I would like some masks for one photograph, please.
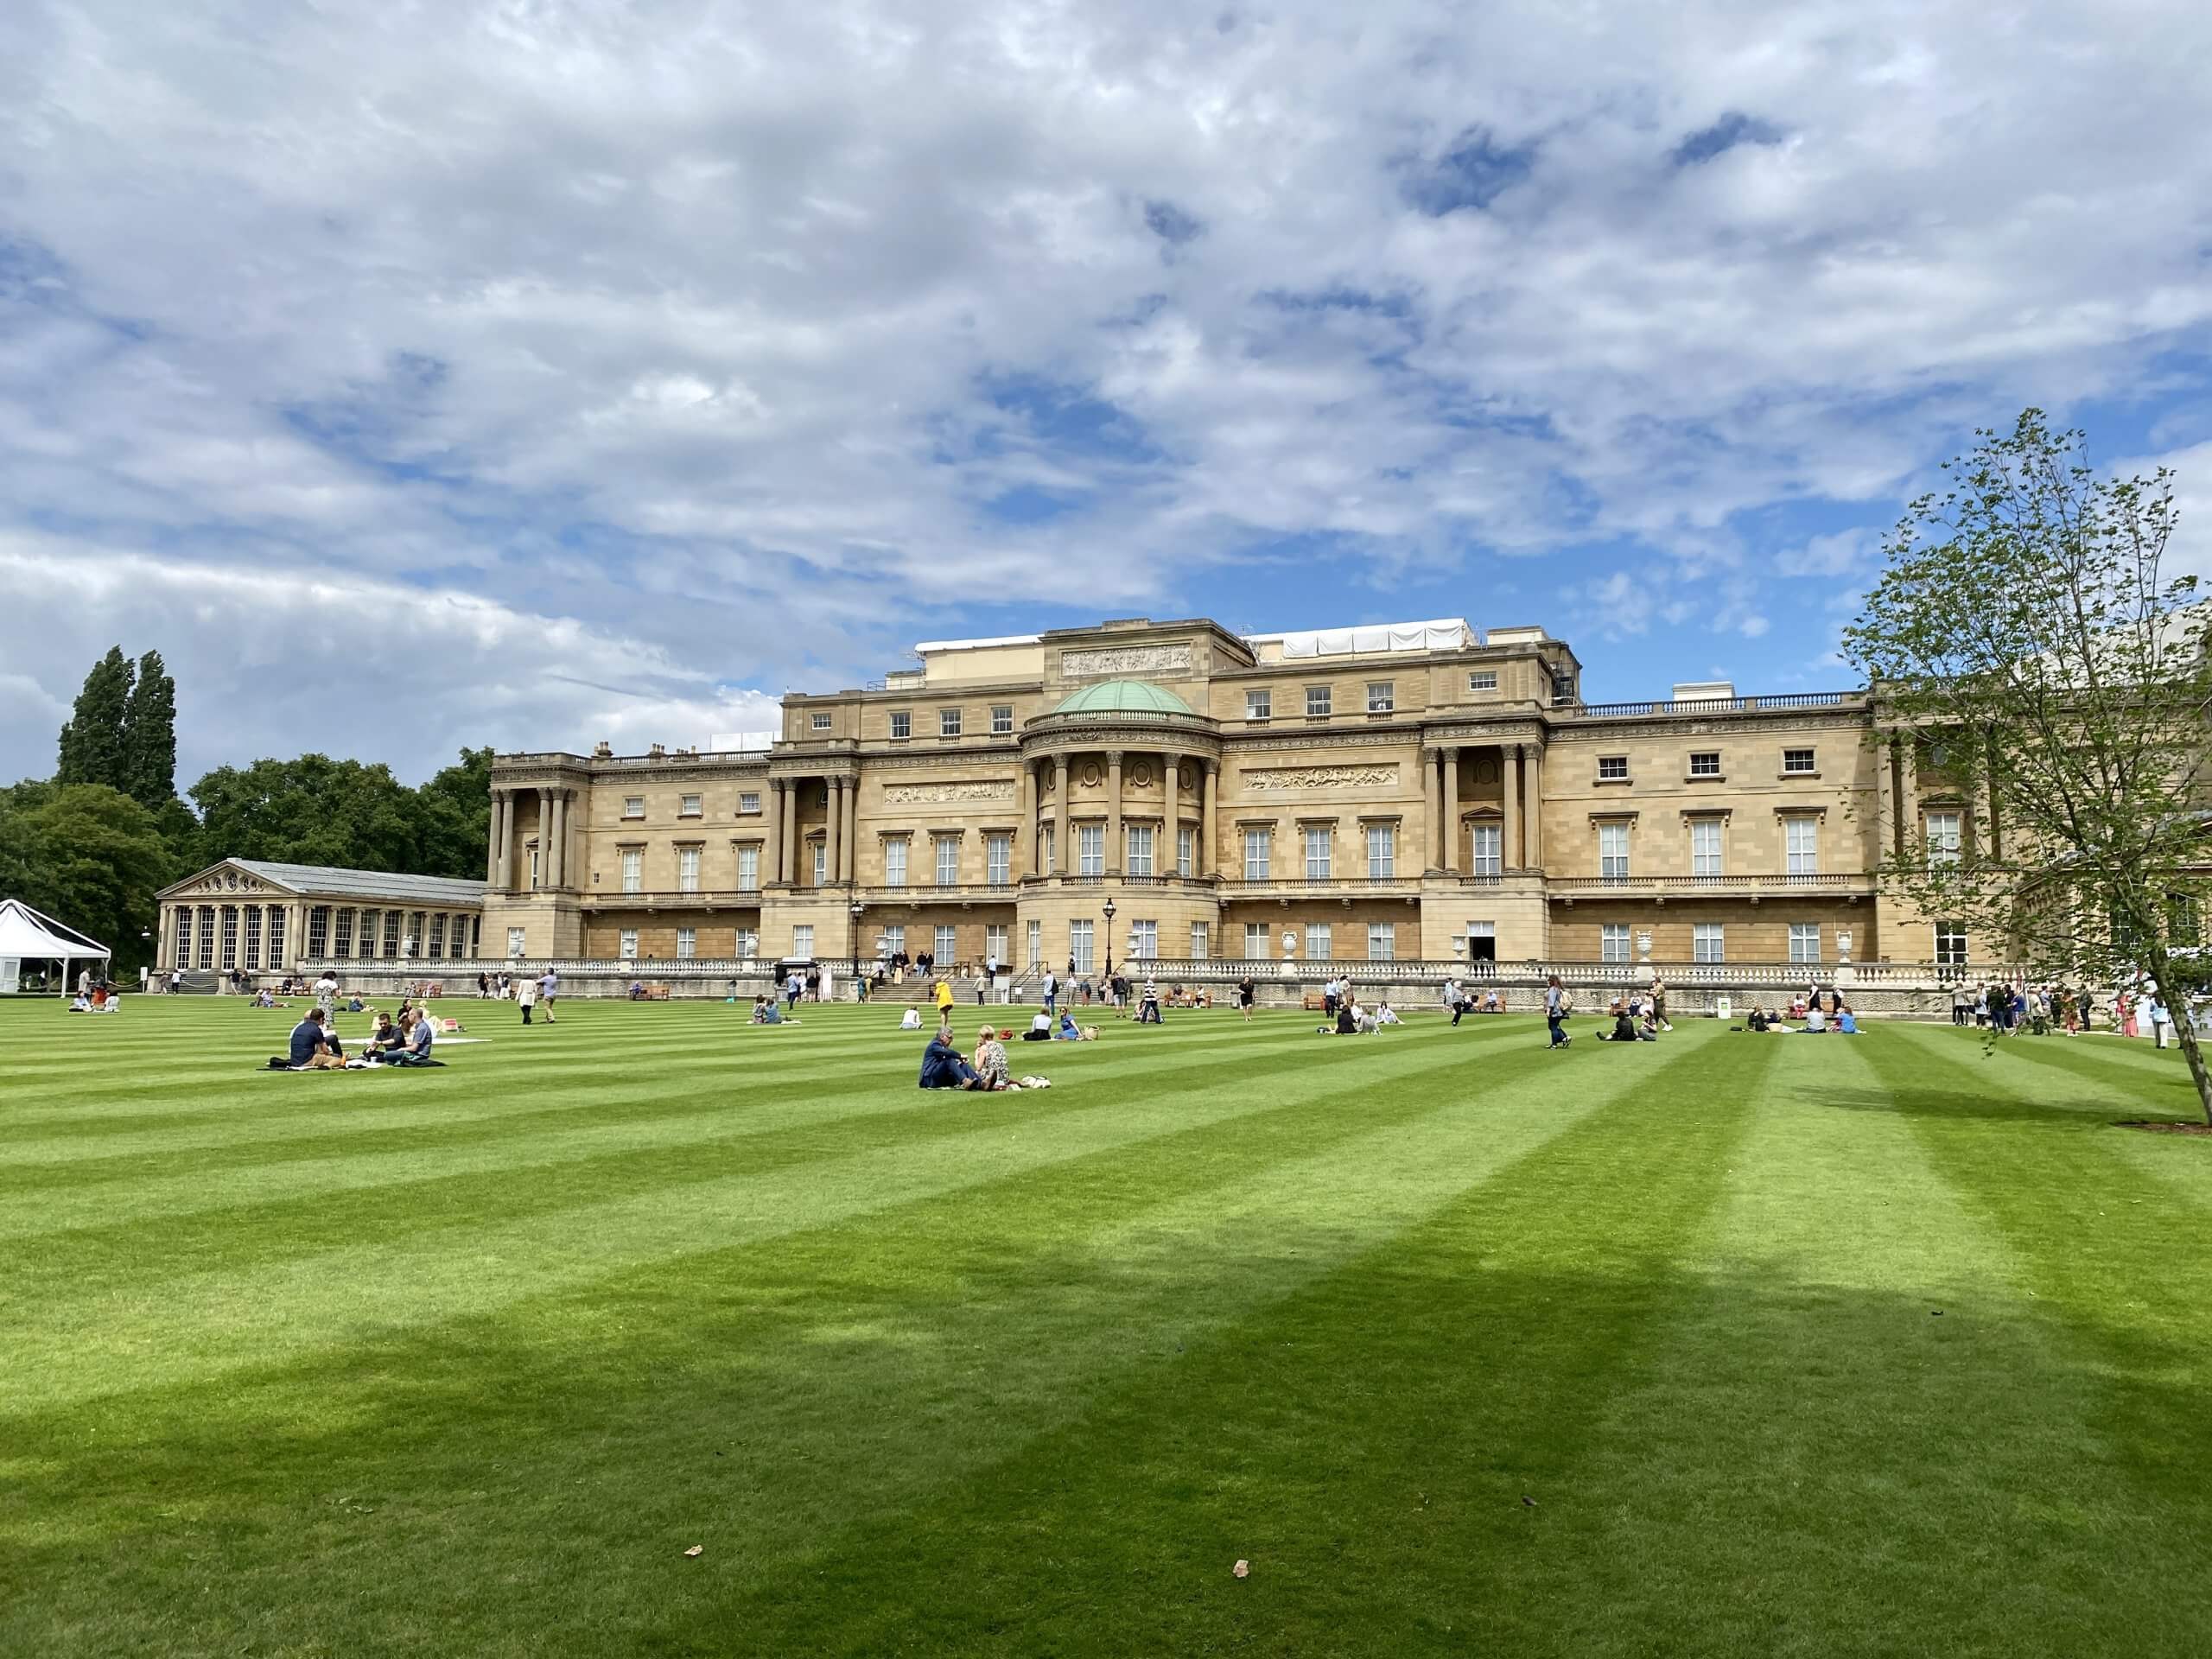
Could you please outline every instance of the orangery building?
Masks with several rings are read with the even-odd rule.
[[[502,754],[495,762],[480,954],[614,962],[908,959],[1093,972],[1120,963],[1596,963],[1966,965],[1971,944],[1959,929],[1906,913],[1878,894],[1878,855],[1923,831],[1935,845],[1974,844],[1974,800],[1916,768],[1912,745],[1878,739],[1876,709],[1864,690],[1741,696],[1727,683],[1684,684],[1645,702],[1586,703],[1574,651],[1534,626],[1478,631],[1457,620],[1272,635],[1239,635],[1210,621],[1135,619],[1033,635],[922,644],[917,663],[860,689],[785,696],[778,731],[747,747]]]

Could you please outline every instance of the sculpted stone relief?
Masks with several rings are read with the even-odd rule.
[[[1011,780],[976,780],[922,785],[886,785],[882,794],[886,806],[913,806],[979,803],[1011,802],[1016,798],[1016,785]]]
[[[1272,768],[1247,771],[1242,776],[1246,788],[1255,792],[1287,792],[1342,788],[1395,788],[1399,781],[1399,768],[1395,765],[1340,765]]]
[[[1062,674],[1070,678],[1103,677],[1136,674],[1189,671],[1192,653],[1187,644],[1062,652],[1061,662]]]

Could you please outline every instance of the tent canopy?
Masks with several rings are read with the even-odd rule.
[[[68,960],[108,960],[111,955],[108,948],[88,936],[57,922],[16,899],[0,900],[0,957]]]

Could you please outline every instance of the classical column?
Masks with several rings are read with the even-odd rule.
[[[1459,748],[1448,747],[1442,751],[1443,770],[1443,849],[1442,868],[1446,874],[1457,874],[1458,835],[1459,829]]]
[[[549,840],[550,850],[545,858],[544,887],[557,892],[565,882],[567,811],[569,794],[565,789],[555,789],[551,799],[551,827]]]
[[[491,791],[490,807],[487,821],[487,855],[486,883],[496,886],[499,874],[499,859],[501,810],[505,791],[495,788]]]
[[[1544,755],[1543,745],[1540,743],[1528,746],[1525,770],[1527,793],[1524,829],[1527,868],[1542,868],[1541,830],[1542,792],[1541,776]]]
[[[541,785],[536,791],[537,798],[537,826],[538,854],[536,886],[541,887],[546,885],[549,872],[550,823],[552,791]]]
[[[848,781],[845,795],[845,818],[841,880],[848,883],[856,882],[857,844],[857,800],[860,782],[856,777]]]
[[[1522,751],[1519,743],[1500,745],[1502,809],[1503,813],[1501,868],[1508,870],[1522,868],[1519,848],[1520,830],[1521,782],[1519,763]]]
[[[1422,754],[1424,791],[1425,856],[1421,862],[1425,871],[1441,868],[1442,835],[1440,830],[1441,810],[1440,753],[1433,750],[1423,750]]]
[[[514,851],[517,836],[517,791],[510,789],[503,792],[499,842],[498,887],[503,893],[512,893],[514,885]]]
[[[1197,867],[1198,874],[1211,877],[1216,871],[1216,835],[1218,786],[1218,761],[1209,758],[1205,762],[1202,781],[1201,832],[1200,855]]]
[[[1071,756],[1064,751],[1056,759],[1056,874],[1066,874],[1074,864],[1074,832],[1071,813]]]
[[[834,884],[841,879],[846,779],[838,777],[828,780],[828,808],[825,829],[826,842],[824,871],[827,883]]]
[[[1895,845],[1897,805],[1894,772],[1895,750],[1893,740],[1885,734],[1877,752],[1876,778],[1877,790],[1877,824],[1873,853],[1876,866]]]
[[[782,784],[780,817],[780,849],[779,857],[779,880],[798,886],[798,874],[795,861],[795,834],[799,791],[798,779],[787,779]]]
[[[1912,732],[1906,731],[1897,747],[1899,772],[1898,837],[1897,854],[1902,859],[1925,833],[1924,816],[1921,808],[1916,747]]]
[[[1160,757],[1163,769],[1163,848],[1155,862],[1155,872],[1173,874],[1179,873],[1179,756],[1164,751]]]
[[[778,779],[767,779],[764,792],[764,844],[763,862],[766,866],[760,877],[764,888],[780,881],[781,826],[784,817],[783,784]]]
[[[1015,880],[1036,874],[1037,823],[1037,779],[1033,761],[1025,756],[1020,761],[1018,785],[1017,843],[1012,873]]]
[[[1122,871],[1122,754],[1119,750],[1108,751],[1108,819],[1104,868],[1109,875],[1120,875]]]

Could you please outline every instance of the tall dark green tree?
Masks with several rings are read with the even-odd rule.
[[[60,731],[55,783],[64,785],[96,784],[120,790],[126,789],[125,727],[136,675],[133,666],[117,645],[89,672],[73,708],[72,716]]]
[[[482,876],[489,829],[490,778],[493,750],[490,747],[461,750],[459,763],[443,768],[418,789],[418,862],[411,873],[467,878]]]
[[[138,662],[135,683],[129,694],[121,733],[121,780],[117,785],[152,811],[175,798],[175,687],[158,651],[148,651]]]
[[[122,792],[101,785],[66,785],[33,782],[0,791],[0,890],[108,944],[118,978],[150,962],[155,912],[154,893],[177,873],[153,814]]]

